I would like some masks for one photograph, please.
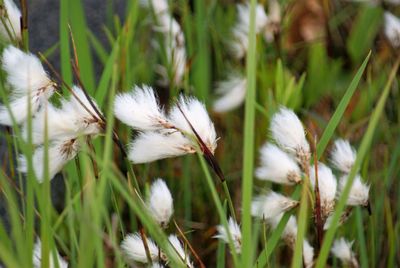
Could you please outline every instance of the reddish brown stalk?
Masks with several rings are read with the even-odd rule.
[[[142,226],[139,228],[139,232],[145,249],[146,256],[148,260],[149,263],[152,264],[152,260],[149,249],[147,241],[147,238],[143,227]]]
[[[198,142],[200,146],[200,148],[203,153],[205,159],[223,183],[225,181],[225,177],[216,159],[212,153],[206,145],[192,125],[181,108],[179,104],[177,104],[177,106],[180,111],[189,125],[191,129],[195,135]]]
[[[199,256],[194,249],[184,234],[174,219],[173,221],[175,226],[179,234],[184,241],[188,246],[193,255],[198,262],[200,268],[204,268],[206,267]]]
[[[316,229],[317,241],[317,251],[318,253],[321,245],[322,245],[323,237],[323,225],[321,206],[320,194],[319,190],[318,171],[318,160],[316,152],[316,137],[314,137],[312,145],[314,145],[312,147],[314,158],[315,180],[315,185],[314,189],[315,197],[315,202],[314,213]]]

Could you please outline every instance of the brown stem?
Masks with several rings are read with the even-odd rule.
[[[146,256],[148,260],[149,263],[152,264],[152,260],[149,249],[147,241],[147,239],[144,228],[143,227],[142,225],[139,229],[139,231],[145,250]],[[140,225],[141,225],[140,221],[138,221]]]

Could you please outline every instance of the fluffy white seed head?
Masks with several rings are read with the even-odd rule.
[[[168,12],[168,0],[140,0],[139,2],[140,6],[145,7],[143,8],[153,9],[155,14],[158,15],[165,12]]]
[[[240,227],[237,223],[233,218],[229,218],[228,225],[229,232],[231,236],[232,240],[236,253],[241,253],[242,243],[242,236],[241,232]],[[220,239],[226,243],[227,245],[229,242],[229,236],[227,231],[224,226],[223,224],[217,226],[217,228],[218,234],[213,237],[219,239]]]
[[[170,243],[176,252],[179,256],[189,268],[193,268],[194,266],[189,257],[189,256],[183,247],[182,243],[181,243],[176,235],[170,235],[168,238]]]
[[[303,245],[303,260],[305,268],[312,268],[314,263],[314,249],[307,240],[304,240]]]
[[[322,163],[318,163],[318,180],[320,197],[323,217],[325,218],[333,211],[334,207],[337,187],[337,180],[332,171],[329,167]],[[310,166],[310,181],[313,188],[315,188],[316,180],[316,175],[314,166]]]
[[[138,233],[130,234],[125,237],[121,244],[121,248],[123,252],[127,259],[131,262],[147,263],[148,261],[146,254],[145,246],[141,237]],[[159,252],[162,258],[164,258],[162,253],[160,253],[155,243],[150,239],[146,237],[146,241],[148,246],[150,258],[154,261],[159,261]]]
[[[300,169],[294,159],[275,145],[267,143],[261,147],[260,152],[260,166],[256,169],[255,173],[256,177],[262,180],[267,180],[278,183],[282,184],[291,185],[301,182],[301,173]]]
[[[136,86],[133,88],[132,92],[117,95],[114,102],[114,113],[117,118],[124,123],[135,129],[142,130],[156,130],[164,128],[168,123],[164,111],[160,106],[155,93],[151,87],[144,85],[142,87]]]
[[[157,262],[153,262],[152,266],[150,267],[153,268],[163,268],[166,267],[161,264]]]
[[[13,1],[14,0],[3,0],[5,11],[5,16],[2,15],[2,16],[4,20],[4,24],[1,20],[0,25],[0,33],[2,37],[3,38],[8,41],[15,40],[21,40],[21,27],[20,23],[21,13],[19,9]]]
[[[191,153],[195,153],[196,151],[195,147],[193,147],[192,141],[188,139],[179,132],[177,131],[161,131],[159,132],[145,132],[141,133],[133,140],[129,146],[129,151],[128,156],[131,161],[135,164],[152,162],[161,159],[179,156]]]
[[[227,112],[236,108],[240,106],[244,102],[246,94],[247,83],[247,79],[238,74],[230,74],[227,80],[219,82],[216,90],[220,97],[214,102],[213,107],[213,111],[220,113]]]
[[[298,202],[276,192],[271,191],[266,194],[258,196],[253,199],[251,206],[251,212],[253,216],[263,219],[269,220],[269,219],[278,217],[282,213],[289,210],[298,205]]]
[[[39,238],[34,245],[33,254],[32,259],[33,257],[33,264],[34,268],[41,268],[42,266],[42,255],[41,242]],[[57,251],[54,254],[50,252],[49,259],[49,267],[52,268],[58,267],[59,268],[66,268],[68,267],[68,263],[61,257]]]
[[[370,186],[362,182],[362,179],[360,175],[356,175],[356,177],[355,177],[352,185],[350,191],[347,201],[347,205],[352,206],[356,206],[360,205],[363,206],[367,206],[369,201],[369,192]],[[338,199],[344,189],[348,179],[348,175],[345,175],[340,178],[339,182],[338,193]]]
[[[151,214],[156,221],[163,227],[167,227],[171,217],[173,213],[173,200],[170,192],[165,182],[161,179],[157,179],[152,183],[150,191],[150,195],[147,202]]]
[[[291,110],[284,107],[281,107],[277,113],[273,117],[271,122],[270,129],[272,136],[279,146],[288,152],[299,158],[310,155],[310,148],[305,136],[305,132],[303,126],[301,122],[295,113]]]
[[[384,33],[386,37],[390,43],[394,48],[400,48],[400,19],[389,12],[385,12],[384,15]]]
[[[356,160],[356,153],[355,149],[351,146],[348,140],[339,139],[334,142],[333,149],[331,153],[331,162],[334,166],[334,167],[342,172],[347,173],[349,173]]]
[[[183,131],[195,137],[195,134],[189,124],[188,120],[194,129],[211,152],[213,154],[217,146],[217,137],[214,125],[211,120],[208,114],[204,104],[198,100],[194,98],[187,97],[181,96],[177,104],[170,110],[169,116],[170,120],[174,126]],[[186,115],[187,121],[185,118]]]
[[[286,225],[282,234],[282,237],[287,245],[292,248],[294,248],[296,240],[298,227],[297,229],[297,222],[295,216],[291,215]],[[269,223],[274,230],[278,225],[283,216],[283,212],[277,216],[268,220]]]
[[[39,59],[32,54],[24,52],[13,46],[9,46],[3,51],[2,58],[2,67],[6,73],[7,77],[7,83],[11,86],[10,109],[17,124],[19,124],[26,120],[30,102],[31,115],[35,114],[47,99],[51,97],[54,92],[55,88],[53,87],[54,83],[48,77]],[[0,124],[12,125],[11,115],[5,106],[0,105]]]
[[[356,258],[354,253],[351,248],[353,243],[353,241],[348,241],[342,237],[342,238],[337,239],[335,240],[331,249],[331,253],[337,258],[341,260],[344,264],[345,265],[350,265],[353,267],[357,267],[359,266]]]

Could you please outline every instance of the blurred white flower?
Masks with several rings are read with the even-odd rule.
[[[13,39],[17,40],[21,40],[21,24],[20,26],[21,13],[19,9],[12,0],[3,0],[3,2],[5,10],[2,11],[2,15],[1,16],[3,17],[4,21],[0,21],[0,33],[2,37],[3,38],[8,41],[10,41]]]
[[[49,141],[48,150],[48,166],[49,178],[50,180],[62,169],[65,164],[71,160],[76,156],[78,152],[80,147],[79,142],[76,138],[66,138],[64,139],[58,139]],[[44,158],[45,154],[44,145],[37,147],[32,156],[32,164],[36,177],[39,182],[44,182],[44,162],[45,164]],[[27,173],[28,171],[27,158],[22,154],[19,159],[18,166],[19,171],[23,173]]]
[[[271,121],[270,130],[272,135],[274,139],[281,148],[295,156],[303,168],[305,164],[308,165],[308,161],[310,157],[310,148],[305,136],[305,132],[303,126],[301,122],[295,113],[291,110],[284,107],[281,107],[278,112],[274,114]]]
[[[128,93],[118,94],[115,99],[114,104],[114,113],[117,118],[124,123],[135,129],[142,130],[158,130],[166,127],[168,124],[165,113],[160,106],[155,93],[151,87],[144,85],[142,87],[136,86],[133,88],[132,92]]]
[[[393,48],[400,48],[400,19],[391,13],[389,12],[385,12],[384,15],[384,33],[386,37],[389,41]]]
[[[56,250],[54,255],[51,251],[49,254],[49,268],[57,268],[55,267],[62,268],[66,268],[68,267],[68,263],[61,257],[57,251]],[[34,268],[41,268],[42,266],[42,254],[41,241],[39,238],[34,245],[33,254],[33,264]],[[58,258],[55,261],[54,257]]]
[[[305,268],[312,268],[314,263],[314,249],[307,240],[304,240],[303,245],[303,260]]]
[[[347,173],[349,173],[356,160],[356,152],[354,148],[352,148],[348,140],[339,139],[334,142],[333,148],[331,154],[331,162],[334,166],[334,167],[342,172]]]
[[[356,268],[359,267],[357,259],[355,258],[355,254],[353,253],[351,248],[353,243],[353,240],[352,242],[348,241],[342,237],[343,238],[336,239],[333,244],[331,250],[331,252],[334,256],[342,261],[344,265],[349,266]]]
[[[182,260],[183,260],[187,267],[192,268],[194,268],[194,266],[189,257],[189,256],[183,247],[181,243],[176,235],[170,235],[168,238],[170,243],[175,250],[176,252]]]
[[[240,228],[236,221],[232,218],[229,218],[228,225],[229,232],[231,236],[232,240],[236,253],[241,253],[242,243],[242,236]],[[227,244],[229,244],[229,236],[227,231],[223,224],[217,226],[217,228],[218,234],[213,237],[219,239],[220,239],[226,243]]]
[[[261,147],[260,152],[260,167],[257,168],[255,172],[256,177],[262,180],[268,180],[273,182],[282,184],[291,185],[301,182],[301,174],[300,169],[294,159],[292,158],[283,151],[276,146],[270,143],[266,143]]]
[[[347,205],[352,206],[367,206],[369,202],[369,192],[370,186],[362,182],[362,179],[360,175],[356,175],[356,177],[355,177],[352,185],[350,191],[347,201]],[[338,194],[337,198],[340,198],[341,193],[344,189],[348,179],[348,175],[345,175],[341,177],[339,181]]]
[[[54,82],[51,81],[38,58],[32,54],[24,52],[17,48],[9,45],[3,52],[2,59],[2,66],[7,76],[7,82],[11,88],[11,96],[9,104],[10,112],[6,106],[0,105],[0,124],[9,125],[13,123],[11,115],[12,114],[17,124],[24,122],[27,119],[29,111],[29,104],[30,102],[31,116],[35,114],[47,99],[51,97],[55,90],[54,86]]]
[[[163,268],[166,267],[161,264],[157,262],[153,262],[152,266],[150,267],[153,268]]]
[[[324,164],[319,162],[318,165],[318,180],[320,197],[322,213],[323,218],[326,219],[331,212],[333,211],[335,203],[336,192],[337,188],[337,182],[336,178],[329,167]],[[310,166],[310,181],[313,188],[315,188],[316,177],[315,170],[314,166]]]
[[[123,252],[127,259],[131,262],[147,263],[148,261],[145,248],[143,241],[141,237],[138,233],[130,234],[125,237],[121,244],[121,248]],[[165,255],[161,252],[159,250],[155,243],[150,239],[146,237],[146,240],[148,247],[150,258],[154,261],[159,261],[159,254],[161,257],[161,259],[165,259]]]
[[[169,7],[168,6],[168,0],[140,0],[139,3],[139,5],[145,8],[152,9],[153,9],[155,14],[158,15],[164,12],[168,12]]]
[[[167,227],[174,210],[173,209],[173,200],[170,192],[165,182],[161,179],[156,179],[152,184],[150,190],[150,194],[148,199],[147,204],[150,210],[150,212],[153,217],[163,228]]]
[[[228,79],[218,83],[216,91],[220,96],[213,104],[213,110],[216,112],[221,113],[229,111],[234,109],[240,106],[244,102],[246,95],[247,83],[247,79],[238,74],[234,73],[229,75]]]
[[[298,205],[298,202],[278,193],[271,191],[270,190],[267,194],[258,196],[253,199],[251,206],[251,212],[252,216],[268,220],[272,218],[276,218],[278,216],[282,213],[287,211],[293,208]]]

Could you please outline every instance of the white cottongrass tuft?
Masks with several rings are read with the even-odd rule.
[[[248,46],[248,34],[250,22],[250,5],[247,1],[247,3],[237,5],[237,13],[238,15],[236,24],[232,30],[233,40],[231,40],[229,44],[232,55],[237,59],[241,59],[247,54]],[[255,29],[257,34],[261,32],[268,22],[268,18],[262,5],[257,4],[256,9],[256,21]]]
[[[287,211],[293,208],[298,205],[298,202],[278,193],[271,191],[270,190],[267,194],[258,196],[253,199],[251,206],[251,212],[252,216],[267,220],[278,217],[282,213]]]
[[[273,117],[271,122],[270,129],[272,135],[274,139],[281,148],[295,156],[302,162],[304,162],[303,158],[304,159],[309,159],[310,153],[310,148],[305,136],[305,131],[301,122],[295,113],[291,110],[284,107],[281,107],[277,113]]]
[[[172,130],[171,131],[151,132],[145,132],[141,133],[130,143],[128,156],[129,160],[136,164],[152,162],[161,159],[185,155],[191,153],[195,153],[196,149],[191,141],[184,136],[181,132]]]
[[[153,265],[152,263],[151,268],[163,268],[166,267],[161,264],[157,262],[153,262]]]
[[[334,142],[333,148],[331,154],[331,162],[334,166],[334,167],[342,172],[347,173],[349,173],[355,162],[356,158],[356,151],[350,144],[348,140],[339,139]]]
[[[68,139],[59,139],[49,142],[48,153],[48,171],[50,180],[62,169],[65,164],[71,160],[76,156],[78,152],[80,147],[79,142],[76,138]],[[44,170],[44,160],[45,152],[43,144],[37,148],[33,154],[32,159],[32,164],[36,177],[39,182],[43,182],[45,173]],[[18,167],[19,171],[23,173],[27,173],[28,171],[27,161],[25,156],[21,155],[19,159],[19,163]]]
[[[291,185],[301,182],[301,173],[300,169],[294,159],[287,154],[275,145],[267,143],[261,147],[260,152],[260,167],[257,168],[255,172],[256,177],[262,180],[268,180],[273,182],[282,184]]]
[[[189,257],[189,256],[183,247],[182,243],[181,243],[176,235],[170,235],[168,238],[170,243],[176,252],[182,260],[183,260],[187,267],[192,268],[194,268],[194,266]]]
[[[332,171],[329,167],[324,164],[319,162],[318,165],[318,179],[320,198],[323,218],[327,218],[329,214],[333,211],[334,207],[337,187],[337,180]],[[316,178],[315,170],[314,166],[310,166],[310,181],[313,188],[315,188]]]
[[[58,267],[59,268],[66,268],[68,267],[68,263],[61,257],[57,251],[54,254],[50,252],[49,257],[49,267],[52,268]],[[39,238],[34,245],[33,254],[32,259],[33,257],[33,267],[36,268],[41,268],[42,266],[42,255],[41,242]],[[57,260],[54,260],[54,256],[56,256]]]
[[[168,5],[168,0],[140,0],[139,2],[140,6],[145,7],[143,8],[153,9],[155,14],[158,15],[164,12],[167,12],[169,8]]]
[[[1,20],[0,23],[0,33],[2,37],[3,38],[8,41],[15,40],[21,40],[21,27],[20,23],[21,13],[19,9],[13,1],[14,0],[3,0],[5,11],[5,15],[1,14],[4,20],[4,24]]]
[[[367,206],[369,201],[369,192],[370,186],[366,184],[363,183],[361,177],[358,173],[354,179],[353,183],[351,187],[349,195],[347,201],[347,205],[352,206],[357,206],[359,205],[363,206]],[[339,182],[338,193],[338,197],[339,199],[341,194],[344,189],[348,179],[348,175],[345,175],[340,178]]]
[[[12,91],[9,105],[10,111],[4,106],[0,104],[0,124],[7,125],[13,125],[12,115],[18,125],[27,119],[28,114],[29,104],[30,102],[31,115],[35,114],[44,103],[51,97],[55,90],[54,86],[54,82],[51,81],[38,58],[32,54],[24,52],[13,46],[9,46],[3,51],[2,60],[2,66],[7,76],[7,82],[10,86]]]
[[[390,43],[394,48],[400,48],[400,19],[391,13],[389,12],[385,12],[384,15],[384,33],[386,37]]]
[[[133,128],[139,130],[157,130],[162,128],[168,123],[164,111],[160,106],[155,93],[151,87],[144,85],[142,87],[136,86],[133,88],[132,92],[120,94],[116,96],[114,104],[114,111],[115,115],[119,120]]]
[[[143,241],[141,237],[138,233],[130,234],[125,237],[121,244],[121,248],[123,252],[127,259],[131,262],[147,263],[148,261],[145,248]],[[163,260],[163,254],[159,252],[159,250],[155,243],[150,239],[146,237],[147,246],[148,244],[149,254],[153,262],[159,260],[159,254]]]
[[[236,108],[240,106],[244,102],[246,94],[247,84],[247,79],[235,73],[230,75],[227,79],[218,83],[216,91],[220,96],[213,104],[213,109],[215,112],[222,113],[227,112]]]
[[[195,137],[195,134],[188,122],[188,120],[196,132],[205,144],[211,153],[213,154],[217,146],[217,137],[214,125],[209,116],[205,107],[205,105],[198,100],[194,98],[181,96],[178,102],[172,109],[169,114],[170,121],[176,128]]]
[[[149,197],[147,201],[147,204],[151,214],[158,224],[165,228],[167,227],[171,217],[173,213],[173,200],[170,192],[165,182],[161,179],[157,179],[152,183]]]
[[[343,238],[337,239],[335,240],[331,249],[331,252],[334,256],[342,261],[344,265],[354,267],[354,268],[359,267],[357,259],[356,260],[355,255],[351,248],[353,243],[353,240],[352,242],[348,241],[342,237]]]
[[[241,232],[240,227],[236,221],[232,218],[230,216],[228,223],[228,227],[236,253],[241,253],[242,245],[242,236]],[[227,244],[229,244],[229,236],[227,231],[223,224],[217,226],[217,228],[218,234],[213,237],[223,241]]]
[[[304,240],[303,245],[303,260],[305,268],[312,268],[314,263],[314,249],[307,240]]]

